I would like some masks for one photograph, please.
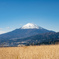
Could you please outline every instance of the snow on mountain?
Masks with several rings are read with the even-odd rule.
[[[43,29],[35,24],[29,23],[28,23],[27,24],[20,28],[23,29]]]

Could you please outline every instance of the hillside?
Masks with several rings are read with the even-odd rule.
[[[32,45],[38,45],[47,44],[45,45],[52,44],[59,44],[59,33],[52,32],[48,32],[50,33],[39,34],[25,38],[21,39],[15,39],[11,40],[13,39],[7,40],[3,39],[5,40],[0,40],[0,46],[18,46],[27,45],[25,46]]]
[[[12,47],[0,48],[0,59],[59,59],[59,45],[44,45],[46,46],[43,45],[41,46],[32,46],[18,47]]]

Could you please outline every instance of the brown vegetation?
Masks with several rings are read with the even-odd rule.
[[[0,59],[59,59],[59,45],[44,45],[40,46],[32,46],[18,47],[8,47],[0,48]]]

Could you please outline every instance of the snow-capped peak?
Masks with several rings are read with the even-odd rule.
[[[20,28],[23,29],[43,29],[35,24],[29,23],[28,23],[27,24]]]

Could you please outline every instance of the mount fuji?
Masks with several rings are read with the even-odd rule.
[[[3,34],[0,35],[0,40],[7,39],[5,40],[11,39],[24,38],[29,37],[34,35],[39,34],[50,32],[54,32],[52,31],[50,31],[41,27],[37,26],[36,24],[28,23],[27,24],[23,26],[18,29],[16,29],[13,31]]]
[[[11,45],[12,40],[15,41],[18,39],[22,39],[25,38],[39,34],[42,34],[50,32],[55,32],[53,31],[48,30],[36,25],[36,24],[29,23],[23,26],[18,29],[16,29],[13,31],[3,34],[0,35],[0,44],[2,42],[7,42],[8,44],[8,41]],[[3,43],[3,44],[4,44],[5,43]]]

